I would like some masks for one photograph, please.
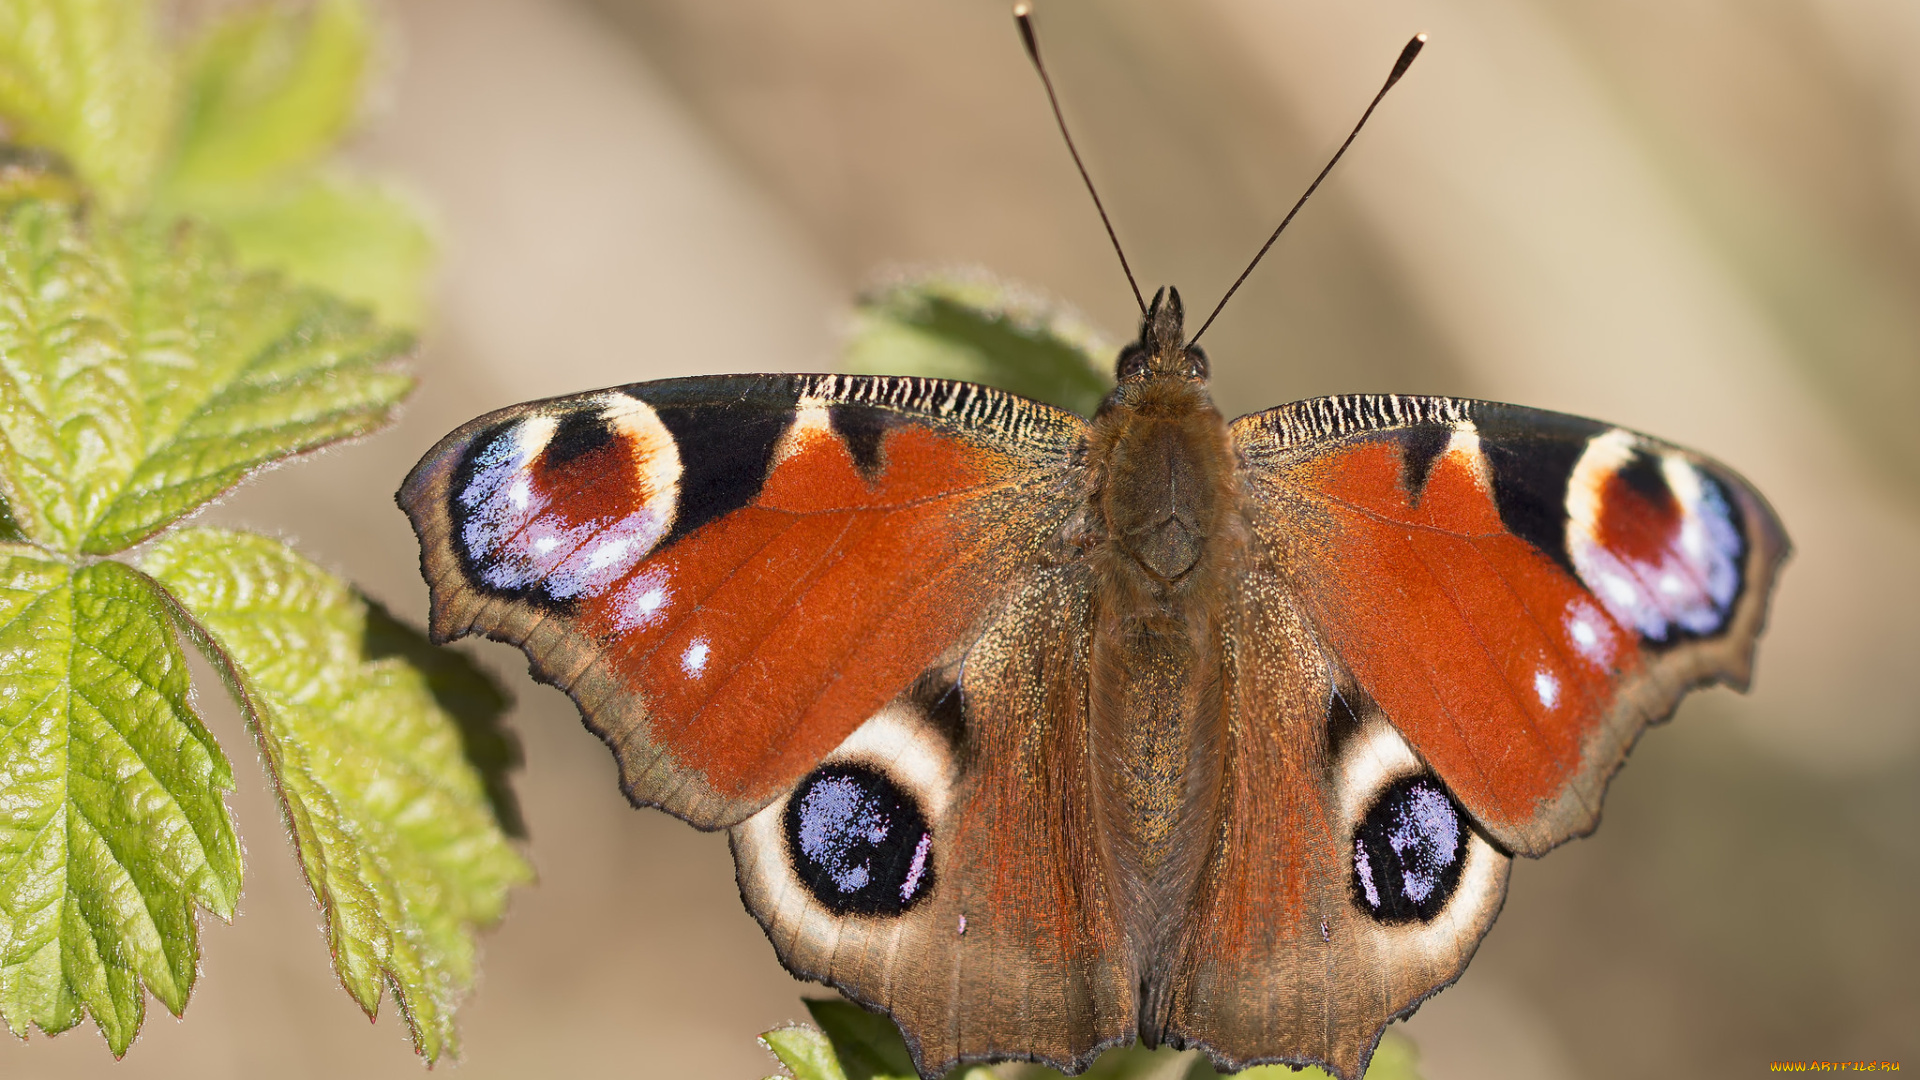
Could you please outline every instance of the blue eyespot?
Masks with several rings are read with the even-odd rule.
[[[1366,813],[1353,838],[1353,875],[1351,892],[1355,903],[1380,923],[1426,922],[1437,916],[1458,887],[1469,839],[1465,822],[1455,802],[1434,777],[1420,774],[1397,781],[1380,793]]]
[[[784,826],[789,863],[816,900],[833,913],[890,916],[903,914],[931,892],[934,880],[933,835],[916,801],[883,773],[862,764],[827,765],[813,772],[796,788],[785,809]]]

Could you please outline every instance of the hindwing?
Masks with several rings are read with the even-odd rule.
[[[1511,861],[1454,801],[1447,786],[1341,669],[1294,595],[1281,551],[1256,541],[1231,620],[1226,681],[1225,772],[1217,840],[1175,953],[1165,958],[1173,988],[1169,1042],[1203,1049],[1228,1073],[1262,1063],[1318,1064],[1352,1079],[1361,1076],[1386,1024],[1458,977],[1501,908]]]
[[[856,1001],[891,1014],[912,1048],[921,1076],[938,1077],[965,1061],[1041,1060],[1078,1072],[1104,1048],[1133,1038],[1135,1013],[1125,947],[1098,852],[1098,820],[1091,803],[1087,702],[1091,583],[1084,567],[1066,564],[1030,578],[957,665],[927,672],[908,693],[869,719],[785,796],[732,830],[741,894],[794,975],[833,984]]]

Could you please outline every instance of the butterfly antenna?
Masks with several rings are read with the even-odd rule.
[[[1146,306],[1142,294],[1102,202],[1072,139],[1049,75],[1041,58],[1030,17],[1031,7],[1025,2],[1016,4],[1013,11],[1024,46],[1043,84],[1063,139],[1093,201],[1127,278],[1141,313],[1145,316]]]
[[[1409,41],[1398,58],[1384,84],[1369,104],[1348,136],[1218,303],[1188,344],[1196,344],[1231,298],[1348,149],[1387,92],[1400,80],[1427,41],[1426,34],[1418,34]]]

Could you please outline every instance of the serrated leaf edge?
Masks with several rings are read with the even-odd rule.
[[[266,709],[259,694],[219,640],[160,582],[154,581],[164,599],[169,614],[182,633],[218,673],[261,750],[261,759],[282,814],[283,825],[293,842],[303,869],[303,880],[326,921],[329,947],[338,978],[345,990],[371,1021],[377,1018],[380,999],[378,982],[372,987],[370,996],[343,967],[352,965],[352,960],[342,957],[337,943],[349,939],[340,925],[343,917],[337,906],[313,884],[330,876],[314,870],[327,864],[322,846],[311,839],[317,831],[314,820],[288,796],[280,766],[290,755],[287,747],[272,733],[263,718]]]
[[[383,989],[391,992],[417,1052],[430,1065],[458,1050],[457,1004],[470,988],[471,970],[460,977],[437,962],[430,925],[407,917],[402,890],[376,856],[377,841],[356,833],[350,814],[340,813],[332,791],[316,778],[302,784],[299,798],[290,797],[284,775],[287,768],[309,772],[307,748],[274,734],[277,711],[212,628],[201,621],[186,602],[167,592],[176,619],[184,620],[185,632],[220,673],[258,741],[311,892],[326,917],[328,946],[339,982],[370,1019],[376,1018]],[[196,533],[262,542],[279,550],[281,557],[307,567],[355,604],[369,603],[352,585],[276,538],[253,532],[191,527],[173,532],[184,542]],[[485,916],[453,913],[458,934],[470,938],[504,912],[498,909]],[[351,870],[331,871],[322,835],[337,832],[345,836],[334,855],[354,860]],[[403,658],[391,657],[359,664],[409,671],[426,677]],[[358,919],[349,929],[347,907],[362,908],[374,914],[371,928]],[[432,777],[401,762],[429,788],[444,789]],[[522,858],[523,873],[499,884],[503,889],[532,877]],[[484,808],[484,791],[477,791],[488,827],[500,828],[491,811]],[[315,883],[324,883],[341,902],[330,903]],[[333,809],[330,820],[303,811]],[[362,947],[362,936],[378,937],[371,949]],[[366,827],[386,830],[391,822],[372,821]],[[500,834],[510,848],[514,841]],[[466,942],[477,951],[478,941]]]
[[[209,914],[230,926],[236,912],[241,884],[241,851],[236,841],[235,879],[231,889],[222,889],[222,895],[209,898],[199,887],[182,881],[177,884],[187,903],[190,936],[186,942],[187,962],[184,981],[168,976],[168,988],[177,992],[178,1003],[167,1001],[167,991],[158,987],[151,975],[131,963],[109,964],[102,952],[101,928],[83,912],[67,913],[77,902],[69,885],[63,885],[56,939],[65,939],[70,927],[69,918],[77,918],[81,924],[78,942],[61,941],[63,955],[73,944],[82,945],[105,980],[130,979],[132,984],[125,1011],[120,1008],[121,999],[109,991],[106,999],[71,980],[68,963],[62,963],[62,983],[76,1005],[64,1022],[48,1028],[35,1018],[28,1022],[52,1036],[72,1029],[91,1015],[116,1060],[123,1059],[144,1025],[146,1000],[150,993],[174,1018],[182,1017],[198,980],[202,958],[199,918],[202,913]],[[63,567],[67,575],[60,587],[73,593],[81,575],[92,566],[112,566],[148,592],[166,612],[171,610],[172,598],[159,583],[136,568],[115,560],[75,561],[30,542],[0,542],[0,559],[20,557]],[[61,810],[46,827],[81,828],[106,850],[107,857],[120,867],[129,887],[139,894],[142,908],[148,914],[148,925],[157,938],[165,935],[152,911],[152,898],[140,887],[138,880],[107,838],[85,814],[76,815],[70,795],[63,795]],[[218,742],[206,743],[215,764],[228,766],[211,778],[211,785],[226,821],[232,826],[231,810],[217,793],[233,790],[233,775]],[[69,639],[66,658],[62,664],[71,695],[81,693],[71,686],[77,637]],[[217,863],[204,837],[191,827],[209,870]],[[140,673],[129,670],[118,657],[106,656],[108,662],[158,692]],[[204,726],[193,703],[191,681],[183,704],[204,733]],[[164,783],[158,785],[184,818],[192,819]],[[127,748],[150,774],[157,776],[134,746]],[[219,886],[226,884],[213,872],[209,884]],[[107,714],[100,704],[87,699],[97,713]],[[162,945],[163,963],[172,964]],[[160,626],[161,634],[171,634],[167,625]],[[168,642],[178,648],[177,638]],[[30,602],[22,612],[34,606]],[[76,603],[70,595],[69,605]]]

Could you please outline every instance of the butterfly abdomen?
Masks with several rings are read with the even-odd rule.
[[[1089,732],[1095,804],[1108,874],[1128,940],[1141,1038],[1156,1043],[1167,1016],[1161,971],[1210,853],[1208,831],[1217,814],[1222,779],[1221,610],[1246,551],[1227,428],[1198,378],[1155,374],[1125,380],[1104,405],[1088,440],[1095,541],[1088,555],[1095,585]]]

